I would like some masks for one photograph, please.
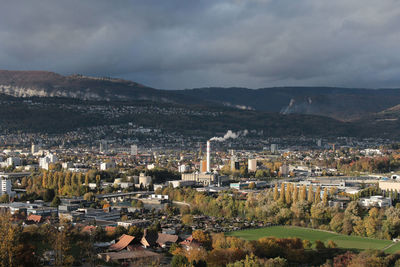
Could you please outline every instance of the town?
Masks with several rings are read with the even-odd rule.
[[[376,1],[283,1],[279,0],[235,1],[137,1],[81,0],[2,1],[0,12],[0,267],[124,267],[400,267],[400,89],[399,2],[394,0]]]
[[[215,137],[199,145],[197,149],[156,149],[136,143],[125,149],[110,140],[100,140],[96,146],[80,146],[74,147],[63,144],[54,146],[44,143],[25,142],[13,142],[7,136],[9,146],[3,148],[1,155],[1,184],[0,211],[9,215],[13,223],[20,224],[23,232],[34,233],[38,229],[58,226],[73,229],[76,236],[68,238],[82,239],[87,250],[77,250],[64,234],[64,230],[53,230],[54,238],[62,240],[69,249],[61,249],[60,244],[51,245],[45,244],[33,249],[36,256],[28,260],[46,265],[81,264],[88,262],[151,264],[168,264],[173,260],[205,261],[209,264],[222,264],[209,262],[209,257],[204,257],[210,237],[220,233],[228,235],[240,231],[287,225],[294,225],[388,240],[389,247],[396,246],[398,231],[383,230],[379,224],[373,229],[356,230],[355,222],[336,222],[349,209],[354,209],[355,205],[362,209],[381,213],[394,207],[399,202],[400,176],[396,171],[400,168],[400,146],[384,140],[381,144],[352,138],[338,138],[336,143],[328,143],[323,139],[309,139],[300,146],[292,146],[289,140],[275,138],[265,142],[263,149],[232,149],[240,143],[246,144],[248,131],[238,132],[229,131],[222,137]],[[188,253],[194,248],[200,251]],[[226,260],[223,265],[233,262]]]

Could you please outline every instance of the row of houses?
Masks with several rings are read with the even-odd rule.
[[[185,239],[181,239],[178,235],[174,235],[149,231],[145,230],[143,236],[140,240],[136,240],[135,236],[125,234],[105,249],[106,251],[98,254],[97,257],[107,262],[123,263],[121,262],[135,262],[140,260],[143,265],[146,261],[151,262],[161,260],[162,256],[160,252],[171,247],[174,244],[180,244],[183,248],[187,250],[199,248],[202,245],[191,236],[190,236]]]

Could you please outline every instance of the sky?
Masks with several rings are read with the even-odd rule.
[[[140,1],[104,0],[38,0],[1,0],[0,17],[0,69],[19,70],[46,70],[68,75],[77,73],[86,75],[120,77],[160,89],[178,89],[213,86],[258,88],[276,86],[334,86],[368,88],[400,87],[400,0],[269,0],[144,0]]]

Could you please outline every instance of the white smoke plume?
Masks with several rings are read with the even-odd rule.
[[[236,132],[237,133],[230,131],[232,130],[228,130],[226,134],[222,137],[213,137],[209,140],[212,141],[216,141],[221,142],[226,140],[230,138],[235,139],[239,137],[240,136],[246,136],[248,134],[248,130],[246,129],[247,130]]]

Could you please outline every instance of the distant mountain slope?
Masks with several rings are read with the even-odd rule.
[[[52,72],[40,71],[16,71],[0,70],[0,93],[18,97],[30,97],[34,96],[47,97],[67,97],[88,100],[148,100],[164,102],[183,102],[194,103],[201,102],[188,96],[184,96],[163,90],[159,90],[152,88],[130,81],[120,79],[88,77],[80,75],[64,76]]]
[[[238,109],[287,114],[301,114],[325,116],[344,121],[355,121],[370,115],[378,113],[400,104],[400,89],[382,89],[378,90],[324,87],[284,87],[264,88],[255,90],[244,88],[217,88],[219,87],[179,90],[161,90],[145,86],[135,82],[119,79],[90,77],[79,75],[64,76],[56,73],[43,71],[16,71],[0,70],[0,93],[17,97],[30,97],[34,96],[47,97],[65,97],[85,100],[106,101],[135,101],[142,100],[165,103],[176,103],[188,105],[212,105],[232,107]]]
[[[276,113],[242,110],[217,106],[211,107],[153,102],[149,101],[100,101],[53,97],[33,97],[25,98],[8,96],[0,94],[0,132],[6,133],[25,132],[64,133],[73,130],[96,126],[115,125],[126,125],[130,123],[147,127],[162,129],[168,132],[178,132],[184,135],[195,135],[212,136],[225,133],[228,128],[236,131],[245,129],[263,131],[265,136],[356,136],[358,133],[351,123],[341,122],[330,118],[312,115],[293,114],[285,115]]]
[[[244,129],[262,131],[263,138],[270,137],[304,136],[313,137],[336,137],[340,136],[388,138],[397,139],[400,132],[400,125],[399,120],[375,120],[371,117],[364,118],[353,122],[343,122],[331,118],[313,115],[295,114],[283,114],[260,111],[243,110],[218,106],[209,106],[174,104],[148,101],[112,101],[83,100],[71,98],[49,97],[31,97],[27,98],[15,97],[0,94],[0,133],[30,133],[34,132],[49,133],[65,133],[69,131],[78,129],[82,131],[88,127],[114,125],[127,125],[131,123],[145,127],[161,129],[167,132],[174,132],[190,136],[194,135],[208,137],[224,134],[228,128],[235,131]]]
[[[284,114],[298,113],[299,114],[309,114],[327,116],[344,121],[358,119],[368,114],[379,112],[396,105],[400,103],[400,89],[382,89],[378,90],[324,87],[281,87],[257,89],[257,90],[242,88],[223,88],[213,87],[209,88],[189,89],[175,92],[189,96],[195,97],[200,100],[211,101],[229,106],[272,112],[280,112]]]

